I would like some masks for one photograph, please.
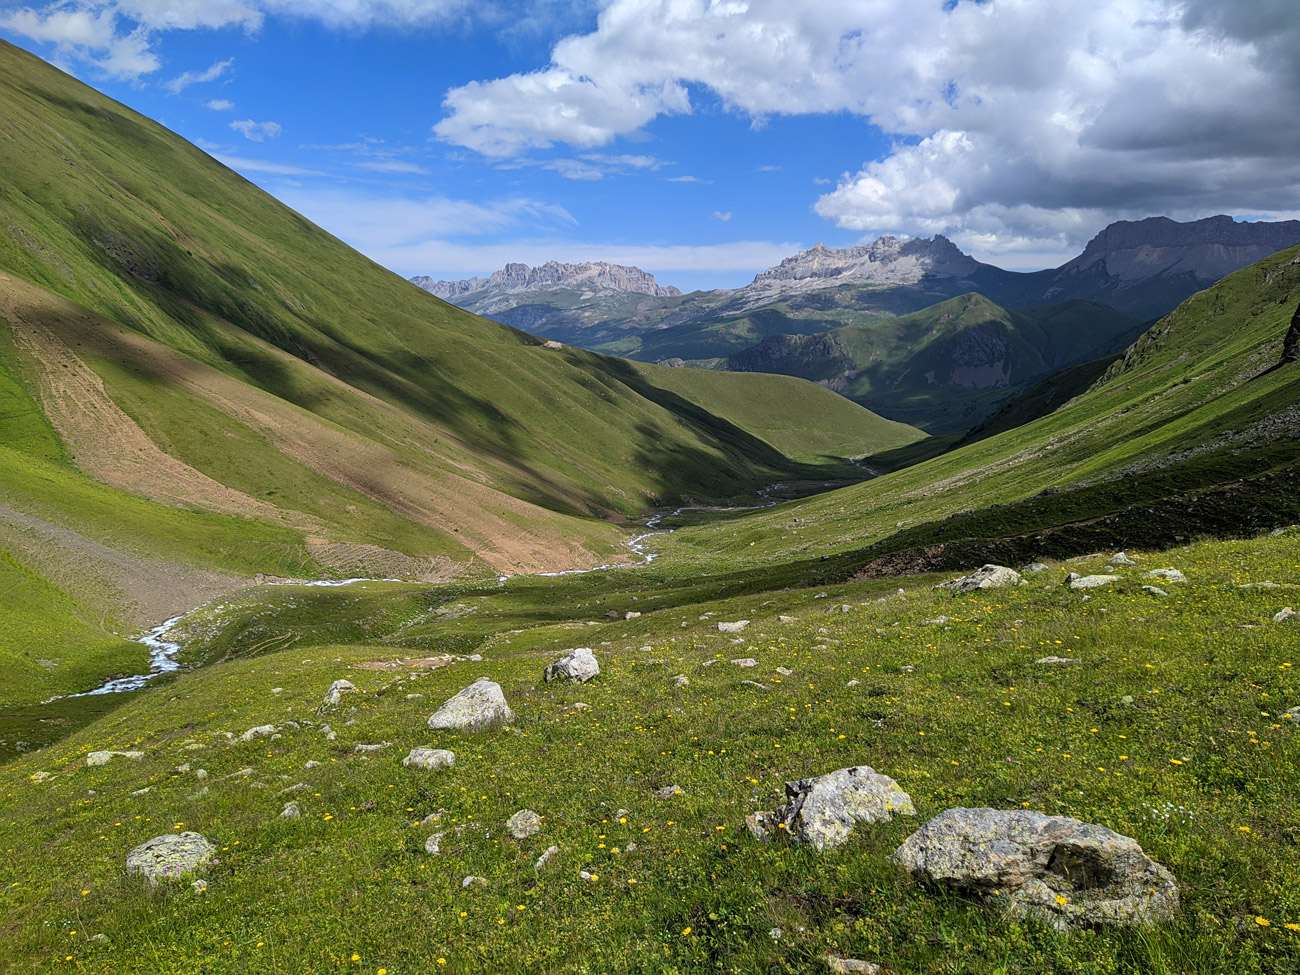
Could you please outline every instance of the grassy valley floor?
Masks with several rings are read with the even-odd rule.
[[[1282,972],[1300,969],[1300,815],[1296,802],[1300,726],[1281,715],[1300,702],[1300,621],[1272,622],[1282,608],[1300,604],[1300,531],[1143,554],[1112,586],[1080,593],[1061,586],[1066,571],[1103,571],[1106,555],[1055,564],[1018,587],[959,597],[931,587],[947,574],[727,596],[729,581],[676,581],[665,564],[582,576],[419,586],[375,583],[335,590],[264,586],[212,605],[182,627],[190,672],[159,682],[87,728],[0,768],[5,857],[0,872],[5,951],[0,971],[171,972],[802,972],[823,970],[825,953],[877,961],[893,972]],[[1180,882],[1183,908],[1174,922],[1143,931],[1101,928],[1066,935],[904,879],[885,857],[928,818],[954,805],[1035,809],[1101,824],[1133,837]],[[862,763],[892,776],[913,796],[919,816],[858,830],[845,846],[822,853],[750,837],[744,816],[779,804],[784,782]],[[152,836],[198,830],[220,848],[202,893],[183,883],[151,889],[123,871],[126,853]],[[517,715],[513,726],[472,733],[428,730],[425,721],[444,699],[483,675],[499,682]],[[542,667],[577,645],[594,647],[603,672],[588,685],[543,684]],[[416,745],[453,749],[456,765],[429,773],[401,765]],[[524,807],[542,815],[541,832],[520,842],[505,832],[505,819]],[[1144,571],[1169,566],[1187,574],[1162,597],[1143,590]],[[317,710],[327,687],[341,677],[358,686],[333,713]],[[142,750],[143,758],[86,767],[94,749]],[[237,740],[248,728],[277,724],[276,735]],[[718,632],[718,621],[751,620],[738,634]],[[423,847],[432,832],[446,832],[438,856]],[[1075,657],[1079,665],[1036,665],[1043,656]],[[482,655],[429,669],[439,655]],[[279,818],[289,800],[301,807],[300,819]]]

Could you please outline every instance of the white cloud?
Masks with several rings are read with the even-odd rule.
[[[205,103],[205,107],[213,111],[222,112],[233,110],[235,106],[234,102],[226,99],[212,99]]]
[[[728,212],[714,211],[713,216],[717,219],[723,222],[728,222],[733,218],[733,213],[729,211]]]
[[[846,112],[859,115],[894,140],[894,147],[849,172],[815,203],[817,212],[842,227],[866,232],[947,233],[960,243],[990,242],[1005,253],[1047,253],[1075,249],[1109,219],[1158,213],[1188,217],[1226,210],[1277,213],[1300,193],[1300,21],[1294,0],[1099,0],[1090,3],[852,0],[818,4],[770,0],[610,0],[591,33],[566,37],[554,47],[549,64],[536,71],[470,83],[447,92],[437,137],[492,157],[506,157],[558,143],[593,149],[636,132],[661,115],[689,113],[705,93],[758,123],[779,115]]]
[[[210,82],[222,76],[234,62],[234,57],[213,63],[207,70],[199,72],[186,71],[179,76],[165,83],[162,86],[174,94],[178,94],[187,87],[193,84]]]
[[[276,138],[284,131],[279,123],[272,121],[257,122],[251,119],[230,121],[229,128],[242,134],[251,141],[260,142],[267,138]]]
[[[712,184],[713,180],[704,180],[698,177],[691,175],[681,175],[683,176],[667,177],[665,181],[680,183],[690,183],[708,185]]]
[[[324,172],[292,164],[279,163],[274,161],[258,160],[231,155],[221,151],[221,147],[199,141],[196,143],[206,150],[211,151],[216,159],[233,170],[243,173],[250,172],[281,176],[327,176]]]

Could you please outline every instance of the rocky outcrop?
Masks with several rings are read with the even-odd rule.
[[[411,277],[410,282],[445,300],[453,301],[466,295],[484,291],[506,294],[533,291],[570,289],[583,290],[605,290],[665,297],[680,296],[678,288],[659,286],[653,275],[638,268],[599,262],[587,262],[572,264],[550,261],[534,268],[522,263],[512,263],[484,278],[476,277],[455,281],[436,281],[427,276]]]
[[[965,594],[985,589],[1000,588],[1016,585],[1020,582],[1020,574],[1008,567],[991,564],[986,564],[973,573],[957,580],[951,590],[956,594]]]
[[[1284,340],[1281,363],[1286,364],[1300,361],[1300,305],[1296,310],[1291,321],[1289,330]]]
[[[1168,870],[1147,856],[1136,841],[1104,827],[1070,818],[1049,816],[1037,811],[957,808],[942,812],[904,842],[892,859],[916,878],[934,886],[978,897],[1018,915],[1036,917],[1062,930],[1096,924],[1135,925],[1152,923],[1171,917],[1179,907],[1178,885]]]

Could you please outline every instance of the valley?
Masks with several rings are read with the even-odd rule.
[[[1300,225],[1154,219],[1112,224],[1065,267],[1020,276],[971,259],[943,236],[804,251],[734,292],[681,293],[632,268],[600,263],[541,265],[439,286],[461,309],[380,267],[164,127],[0,40],[0,739],[2,972],[627,972],[1280,973],[1300,969],[1300,372]],[[968,846],[911,856],[956,818]]]

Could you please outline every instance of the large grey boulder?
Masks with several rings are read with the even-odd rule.
[[[974,572],[957,580],[951,588],[955,594],[964,594],[986,589],[999,588],[1016,585],[1020,582],[1020,574],[1011,568],[992,564],[986,564]]]
[[[402,761],[403,766],[412,767],[423,770],[434,770],[445,767],[449,767],[455,764],[455,754],[449,750],[419,746],[411,749],[407,756]]]
[[[921,881],[983,898],[1017,915],[1037,917],[1059,929],[1096,924],[1134,925],[1154,923],[1172,916],[1179,907],[1178,887],[1169,870],[1148,858],[1135,840],[1104,827],[1067,817],[1052,817],[1036,811],[958,808],[947,810],[928,822],[893,854],[893,861]]]
[[[507,704],[500,685],[486,678],[481,678],[446,701],[428,720],[428,727],[432,729],[473,730],[499,722],[509,723],[514,720],[514,714]]]
[[[563,657],[547,666],[544,672],[544,678],[547,683],[556,680],[567,680],[572,683],[584,683],[599,675],[600,669],[592,648],[581,647],[572,650]]]
[[[819,851],[838,846],[847,840],[858,823],[870,824],[887,821],[894,815],[915,815],[915,808],[909,795],[891,778],[867,766],[857,766],[837,770],[820,776],[806,778],[786,784],[786,803],[773,812],[775,822],[793,841],[812,846]]]
[[[178,834],[166,834],[155,837],[132,849],[126,857],[126,870],[128,874],[140,874],[146,877],[152,885],[156,885],[159,879],[178,879],[195,872],[210,863],[217,847],[197,832],[186,831]]]

